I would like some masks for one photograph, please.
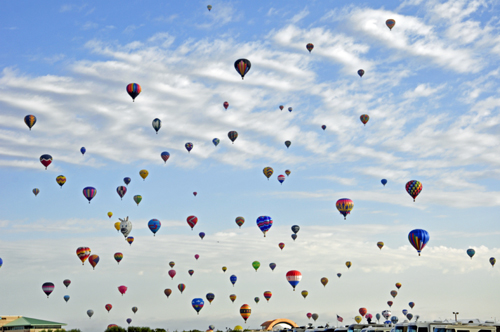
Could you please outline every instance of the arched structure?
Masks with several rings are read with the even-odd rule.
[[[285,324],[290,326],[290,328],[298,327],[298,325],[294,322],[291,320],[283,318],[278,318],[280,319],[271,320],[267,321],[262,324],[261,325],[262,329],[266,331],[271,331],[275,325],[280,324]]]

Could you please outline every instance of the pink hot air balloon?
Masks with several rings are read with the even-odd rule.
[[[312,316],[312,313],[307,313],[306,315],[308,318],[309,320]]]
[[[176,271],[172,269],[168,271],[169,276],[173,279],[176,274]]]
[[[126,286],[122,285],[123,286],[119,286],[118,289],[119,291],[122,295],[123,296],[126,292],[128,288]]]
[[[194,256],[196,260],[198,260],[200,256],[198,254],[194,254],[196,255]]]

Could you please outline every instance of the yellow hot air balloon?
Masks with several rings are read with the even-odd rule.
[[[269,179],[272,175],[274,171],[273,168],[269,167],[265,167],[263,170],[264,175]]]
[[[108,212],[107,214],[109,218],[111,218],[113,214],[112,212]]]
[[[144,179],[142,180],[145,180],[149,173],[147,170],[144,169],[139,172],[139,173],[142,178]]]
[[[305,299],[307,297],[308,293],[308,291],[304,290],[301,292],[301,294],[304,298]]]
[[[359,316],[355,316],[354,320],[355,318],[355,320],[358,324],[362,321],[362,317],[358,315]]]
[[[243,331],[243,327],[242,327],[238,325],[234,327],[233,331]]]
[[[118,231],[120,231],[121,225],[120,227],[120,222],[116,222],[114,225],[115,229]]]
[[[348,261],[344,264],[348,267],[346,268],[350,268],[352,265],[353,264],[349,261]]]
[[[223,272],[226,272],[227,271],[227,267],[225,266],[223,266],[222,269]]]

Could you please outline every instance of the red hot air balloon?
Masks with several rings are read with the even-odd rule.
[[[127,92],[133,100],[134,102],[135,100],[135,98],[141,93],[142,89],[140,85],[136,83],[131,83],[127,85],[126,90]]]
[[[167,288],[167,289],[164,290],[164,294],[168,297],[167,298],[171,295],[172,291],[172,290]]]
[[[367,309],[365,308],[360,308],[359,311],[360,314],[363,318],[367,313]]]
[[[306,315],[308,319],[311,319],[312,315],[312,313],[307,313]]]
[[[118,289],[119,291],[122,295],[123,296],[126,292],[128,288],[126,286],[122,285],[123,286],[119,286]]]
[[[112,308],[112,305],[111,304],[107,304],[106,303],[105,308],[108,312],[109,314],[109,312]]]
[[[93,268],[94,270],[95,268],[95,267],[98,263],[100,259],[99,256],[94,254],[89,257],[89,262]]]
[[[176,273],[176,271],[172,269],[168,271],[169,276],[173,279],[175,277]]]
[[[393,301],[387,301],[388,306],[391,307],[392,307],[393,303]]]
[[[279,243],[279,247],[282,251],[285,246],[285,244],[283,243]]]
[[[40,157],[40,161],[45,168],[46,169],[52,162],[52,156],[48,154],[45,154]]]
[[[302,275],[299,271],[295,270],[291,270],[287,272],[286,277],[287,281],[292,285],[294,292],[296,287],[300,281],[302,277]]]
[[[198,221],[198,218],[195,216],[189,216],[187,217],[187,221],[188,225],[191,227],[192,231],[194,227],[197,223]]]
[[[193,192],[193,194],[196,198],[197,195],[197,192]]]
[[[265,291],[264,294],[264,296],[267,301],[268,303],[270,298],[271,300],[272,295],[272,292],[270,291]]]
[[[68,287],[71,283],[71,280],[67,279],[66,278],[63,282],[63,283],[66,287],[67,289]]]
[[[76,253],[79,258],[82,262],[82,265],[84,265],[85,260],[89,257],[91,252],[90,248],[86,247],[79,247],[78,249],[77,247]]]
[[[227,110],[229,106],[229,104],[226,100],[223,104],[223,107]]]
[[[281,111],[285,108],[283,107],[285,106],[281,105],[279,107]]]

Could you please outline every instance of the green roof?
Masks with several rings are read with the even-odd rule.
[[[51,326],[49,325],[58,326],[63,326],[67,325],[67,324],[55,322],[44,320],[26,317],[22,317],[4,325],[4,327],[8,327],[27,326]]]

